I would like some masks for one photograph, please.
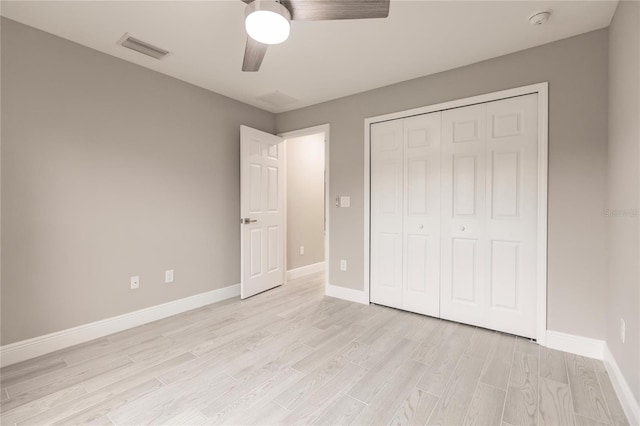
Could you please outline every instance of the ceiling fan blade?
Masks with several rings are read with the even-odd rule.
[[[325,20],[358,19],[385,18],[389,15],[390,0],[281,0],[281,2],[291,13],[292,20],[307,21]]]
[[[262,62],[267,50],[268,45],[260,43],[256,41],[250,37],[247,37],[243,63],[242,67],[242,71],[249,72],[254,72],[259,70]]]

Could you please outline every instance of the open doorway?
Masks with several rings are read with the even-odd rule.
[[[328,257],[328,213],[327,209],[329,133],[329,124],[286,133],[279,135],[285,139],[286,201],[285,227],[286,231],[285,260],[287,281],[325,271]]]

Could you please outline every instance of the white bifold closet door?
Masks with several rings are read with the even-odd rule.
[[[537,289],[537,143],[538,137],[537,94],[492,102],[373,124],[371,133],[371,302],[529,337],[536,337]]]
[[[434,316],[439,316],[440,268],[440,139],[441,114],[437,112],[414,117],[373,124],[371,128],[371,245],[371,302]]]
[[[442,113],[442,228],[441,317],[528,337],[536,337],[537,289],[537,142],[538,138],[537,95],[533,94],[446,111]]]

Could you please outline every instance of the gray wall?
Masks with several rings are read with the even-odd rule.
[[[325,123],[331,124],[330,196],[351,195],[351,208],[331,208],[330,274],[331,284],[359,290],[363,290],[363,151],[365,118],[489,92],[546,81],[550,84],[550,121],[548,275],[548,329],[600,339],[605,338],[606,262],[606,221],[604,217],[607,137],[607,115],[608,31],[604,29],[464,67],[277,115],[277,132],[283,132]],[[348,259],[349,270],[342,272],[339,268],[339,259]]]
[[[273,133],[275,120],[272,114],[34,29],[2,19],[2,242],[2,345],[239,283],[239,125],[244,124]],[[129,291],[130,275],[141,276],[140,290]],[[175,269],[175,283],[164,284],[164,269]]]
[[[639,241],[640,231],[638,214],[640,189],[638,168],[640,135],[640,4],[636,1],[620,1],[609,30],[609,134],[608,157],[608,195],[607,208],[610,214],[607,219],[609,234],[609,283],[607,291],[607,307],[608,315],[606,341],[634,394],[636,401],[640,401],[640,279],[639,262],[640,256]],[[620,318],[626,321],[626,340],[623,345],[620,339]]]
[[[320,133],[286,140],[287,175],[287,269],[291,270],[324,261],[324,155],[324,133]],[[300,246],[304,246],[304,255],[300,255]]]

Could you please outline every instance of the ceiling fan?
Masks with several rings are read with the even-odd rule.
[[[258,72],[269,44],[280,44],[287,39],[289,35],[291,20],[306,21],[352,19],[388,18],[390,0],[240,0],[247,4],[245,11],[245,27],[248,35],[245,50],[242,71],[249,72]]]

